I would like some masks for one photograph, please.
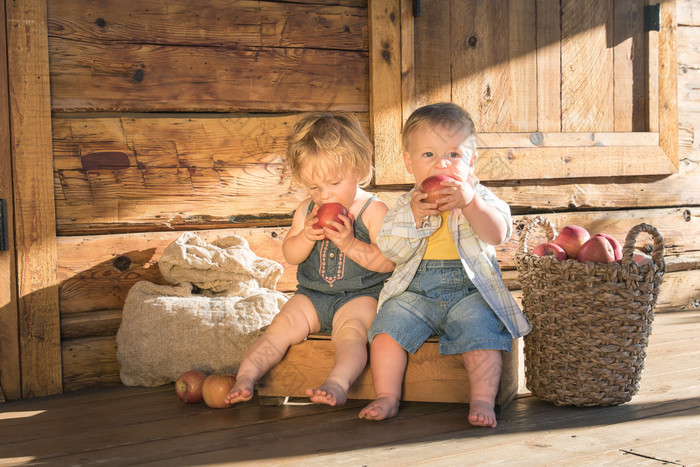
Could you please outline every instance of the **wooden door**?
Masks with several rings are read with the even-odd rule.
[[[0,205],[0,352],[0,396],[9,399],[17,399],[21,397],[20,380],[17,308],[12,214],[13,207],[11,149],[9,122],[9,111],[6,36],[4,26],[0,30]],[[0,6],[0,24],[5,25],[4,1]]]
[[[645,2],[641,0],[596,0],[591,2],[548,0],[420,0],[421,16],[414,16],[415,2],[408,0],[385,0],[370,2],[372,121],[375,143],[377,185],[410,182],[400,157],[400,125],[415,107],[433,102],[450,101],[461,105],[472,115],[479,133],[479,161],[476,172],[480,179],[493,181],[670,174],[678,171],[675,27],[675,1],[660,3],[660,30],[645,31]]]

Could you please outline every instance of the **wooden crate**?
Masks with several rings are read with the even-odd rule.
[[[416,401],[458,403],[468,403],[470,399],[469,384],[461,355],[440,355],[438,348],[438,337],[432,337],[414,354],[410,354],[404,380],[402,401]],[[258,395],[264,397],[307,397],[304,390],[320,386],[332,368],[334,357],[334,349],[329,334],[311,334],[308,339],[299,344],[290,347],[282,361],[265,375],[258,383]],[[518,389],[519,348],[517,340],[513,340],[510,352],[503,352],[503,367],[499,392],[496,399],[496,407],[503,408],[516,396]],[[348,399],[374,399],[375,395],[372,383],[371,370],[369,364],[350,389],[348,395]]]

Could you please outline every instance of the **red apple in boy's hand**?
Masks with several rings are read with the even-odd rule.
[[[614,261],[615,259],[613,248],[608,240],[600,236],[593,236],[581,246],[578,252],[577,260],[581,262],[609,263]]]
[[[604,238],[609,241],[613,249],[614,253],[615,261],[622,260],[622,248],[619,242],[613,237],[607,234],[603,233],[597,233],[592,237],[597,237],[599,236]]]
[[[207,376],[205,373],[199,370],[190,370],[180,375],[175,384],[175,389],[177,397],[183,402],[188,403],[195,403],[203,401],[202,390],[202,385]]]
[[[445,187],[441,185],[441,182],[447,180],[454,181],[454,178],[450,177],[446,175],[439,174],[427,178],[422,182],[421,186],[421,190],[429,196],[422,201],[431,203],[435,203],[438,199],[444,196],[436,193]]]
[[[576,259],[578,254],[579,248],[590,238],[590,234],[585,228],[574,225],[567,225],[561,229],[560,233],[552,242],[564,249],[569,258]]]
[[[348,211],[341,203],[327,203],[320,206],[317,212],[316,216],[319,220],[313,225],[314,229],[321,229],[326,227],[332,230],[337,231],[331,224],[331,222],[337,222],[342,223],[338,216],[339,215],[348,216]]]
[[[566,260],[567,258],[566,252],[559,246],[553,243],[549,242],[538,245],[532,250],[532,254],[536,256],[544,257],[548,255],[553,255],[556,260],[561,262]]]

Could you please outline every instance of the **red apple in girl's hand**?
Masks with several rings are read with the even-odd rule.
[[[578,252],[577,260],[581,262],[609,263],[614,261],[615,259],[613,248],[608,240],[601,236],[593,236],[581,246]]]
[[[574,225],[567,225],[561,229],[560,234],[552,241],[565,250],[569,258],[576,259],[578,254],[579,249],[585,242],[589,240],[590,236],[589,232],[582,227]]]
[[[205,404],[212,408],[227,408],[233,405],[225,402],[225,398],[233,387],[236,381],[236,377],[231,374],[212,374],[205,379],[202,388],[202,393]]]
[[[348,211],[341,203],[327,203],[320,206],[317,212],[316,216],[319,220],[313,225],[314,229],[321,229],[326,227],[332,230],[337,231],[331,224],[331,222],[337,222],[342,223],[338,216],[339,215],[348,216]]]
[[[444,188],[441,184],[441,182],[447,180],[454,181],[454,178],[444,175],[440,174],[429,177],[424,180],[421,185],[421,190],[429,196],[422,201],[434,203],[443,196],[436,193],[438,191]]]
[[[175,389],[177,397],[183,402],[190,403],[195,403],[203,401],[202,390],[202,385],[207,376],[204,372],[197,370],[189,370],[181,375],[175,382]]]
[[[614,253],[615,261],[622,260],[622,248],[618,241],[613,237],[607,234],[603,233],[598,233],[592,237],[597,237],[599,236],[604,238],[609,241],[613,249]]]
[[[550,242],[551,243],[545,243],[538,245],[532,250],[532,254],[536,256],[544,257],[548,255],[553,255],[556,260],[561,262],[567,260],[567,255],[565,251],[559,246],[555,244]]]

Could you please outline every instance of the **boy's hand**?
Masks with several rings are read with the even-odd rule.
[[[454,181],[446,180],[441,183],[443,186],[449,189],[445,195],[438,199],[438,211],[446,211],[454,209],[463,209],[472,202],[476,193],[474,187],[471,177],[466,180],[462,179],[458,174],[453,175]]]
[[[433,215],[439,215],[438,203],[431,203],[424,201],[429,195],[418,188],[416,188],[412,194],[411,202],[410,204],[418,229],[422,226],[427,217]]]
[[[352,217],[339,214],[338,217],[342,222],[331,221],[329,224],[338,230],[336,231],[328,227],[324,227],[323,232],[326,238],[332,241],[342,253],[346,250],[354,243],[355,239],[353,225],[354,220]]]
[[[305,238],[311,242],[315,242],[324,239],[325,237],[323,229],[316,229],[312,226],[318,222],[318,219],[316,215],[319,208],[319,206],[315,205],[311,212],[305,217],[303,233]]]

